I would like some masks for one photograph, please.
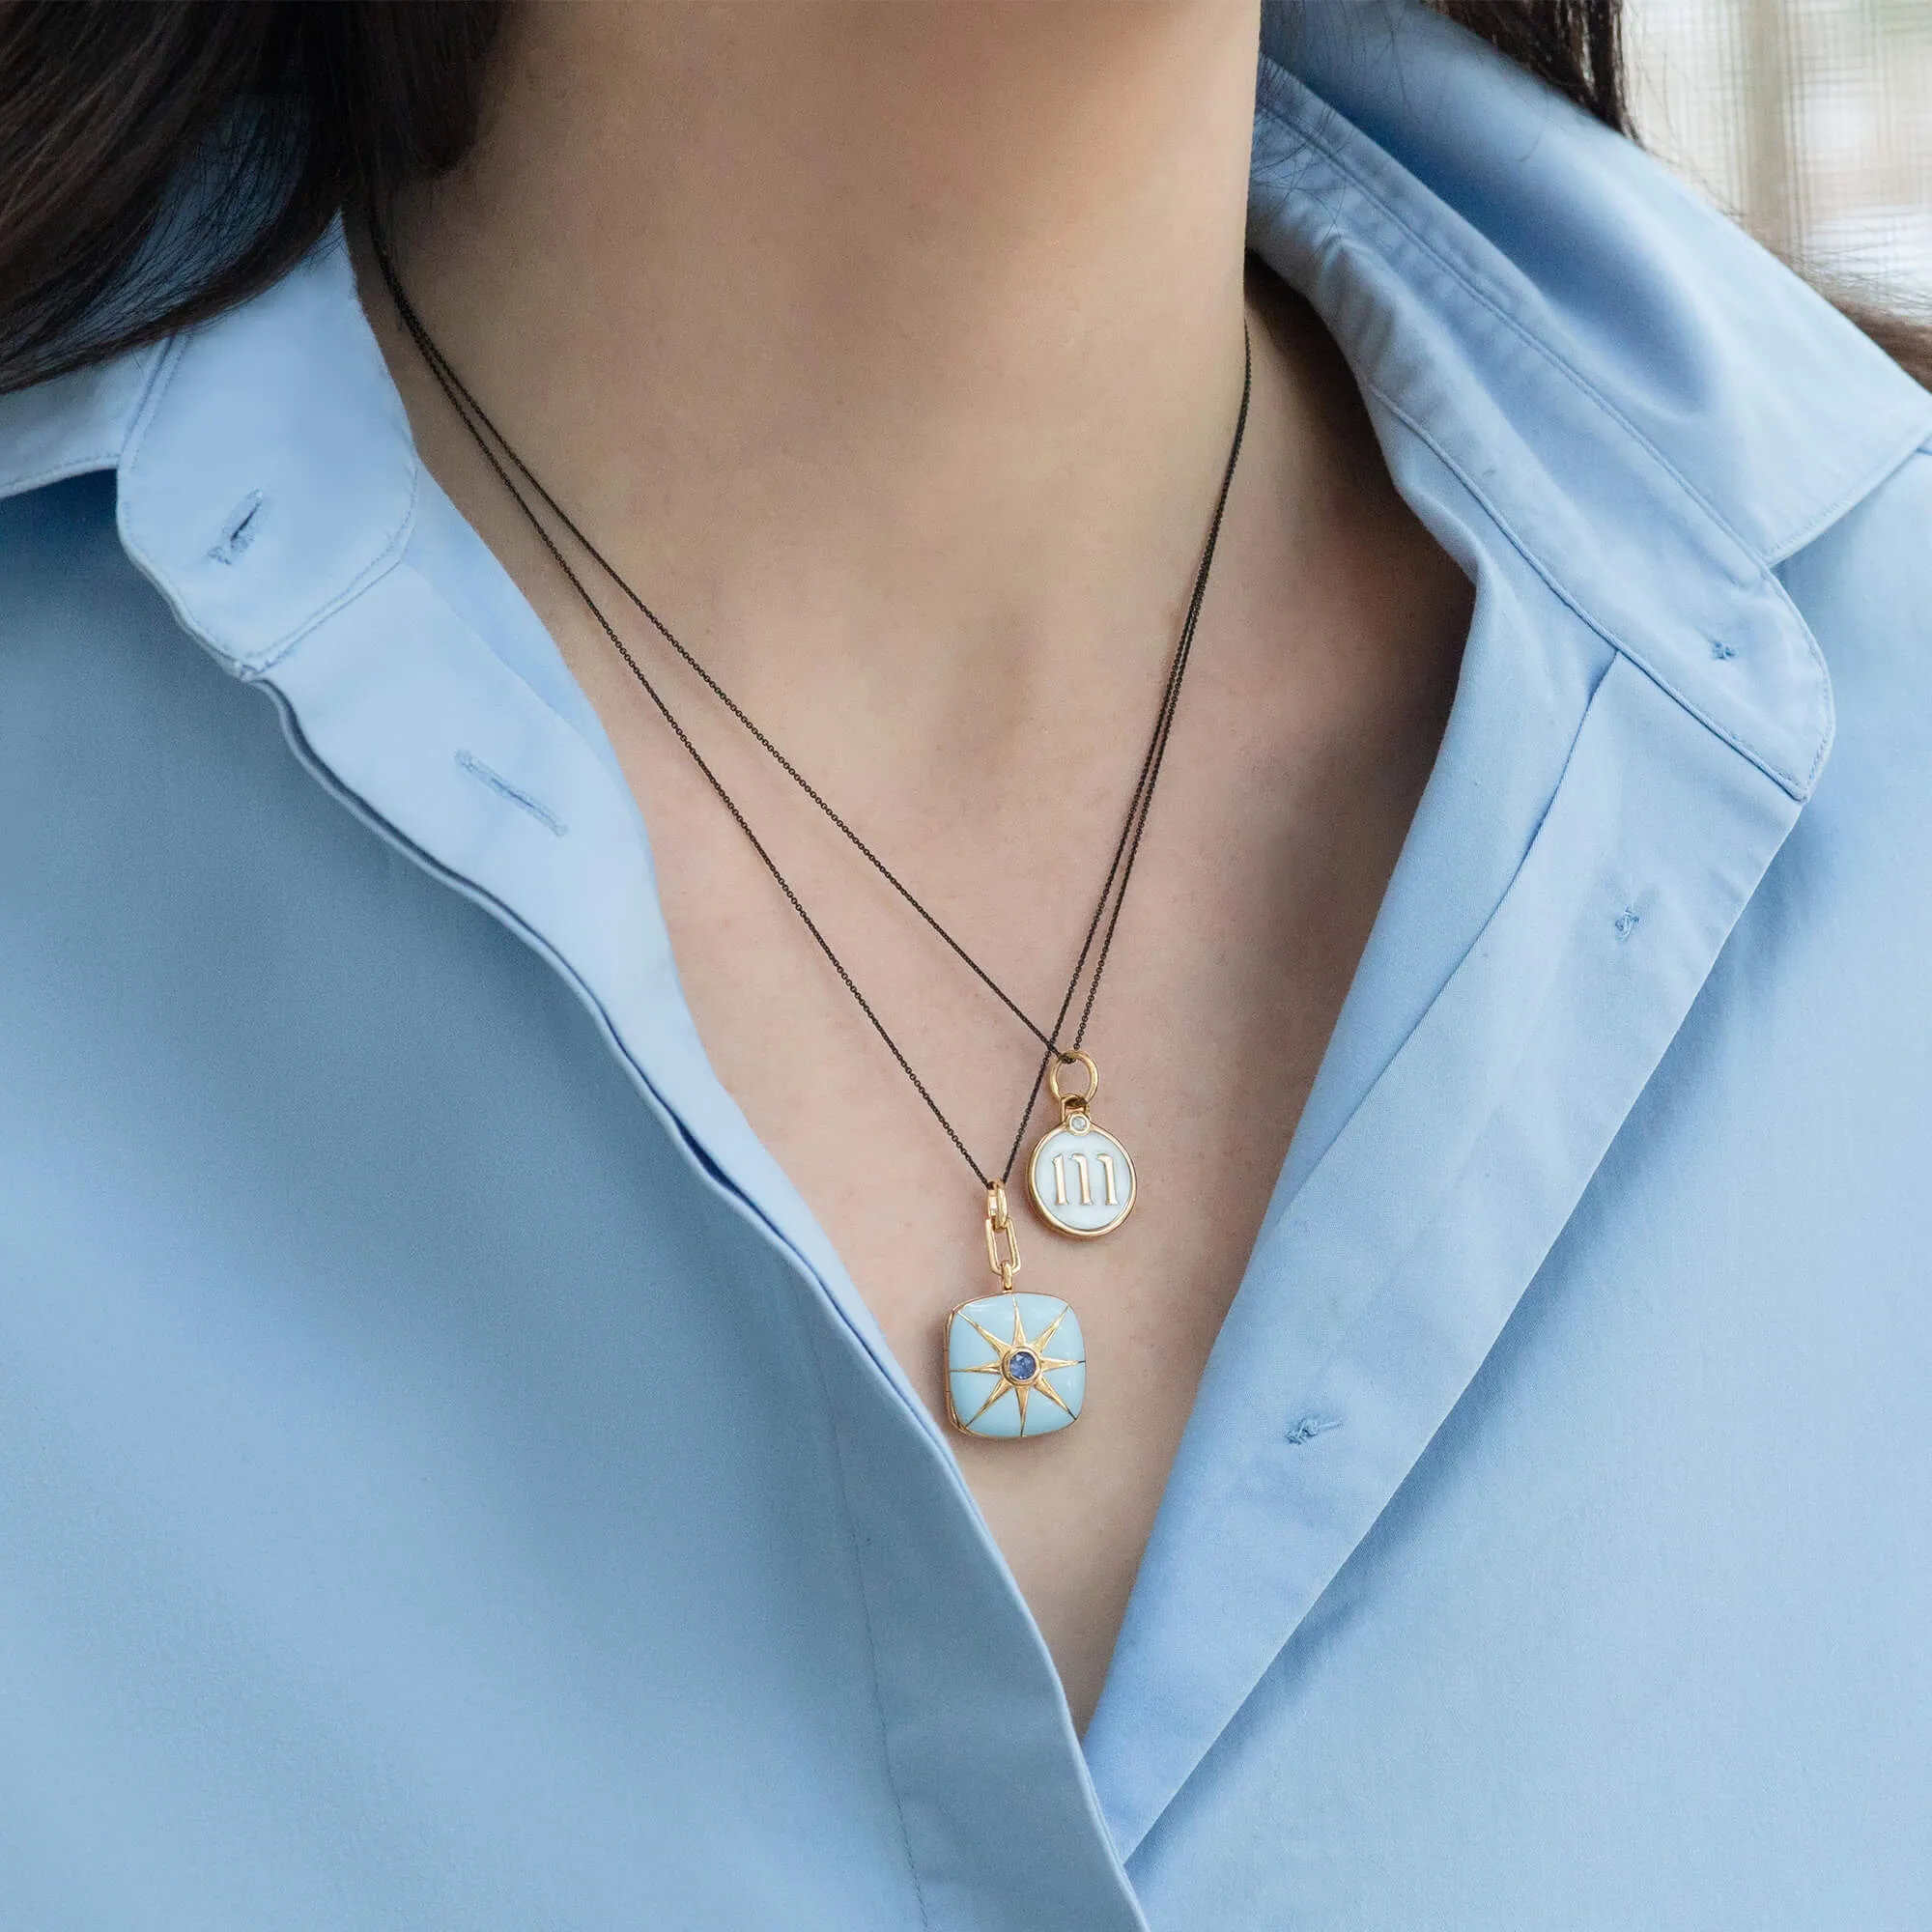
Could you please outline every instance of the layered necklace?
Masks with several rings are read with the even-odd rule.
[[[1244,327],[1244,381],[1232,442],[1151,735],[1106,875],[1051,1027],[1038,1025],[901,881],[620,574],[522,459],[442,355],[404,291],[385,248],[376,255],[398,316],[451,407],[546,550],[731,819],[969,1170],[983,1195],[986,1262],[1000,1289],[954,1306],[946,1317],[940,1344],[949,1419],[966,1435],[991,1439],[1027,1439],[1063,1430],[1081,1414],[1087,1392],[1086,1348],[1079,1319],[1065,1299],[1014,1287],[1023,1263],[1007,1193],[1043,1086],[1059,1116],[1034,1143],[1024,1166],[1027,1196],[1046,1230],[1085,1242],[1111,1236],[1126,1221],[1138,1198],[1139,1177],[1124,1145],[1094,1117],[1100,1071],[1085,1042],[1166,751],[1245,430],[1252,386],[1252,357]],[[824,817],[1042,1048],[1041,1056],[1004,1163],[996,1171],[981,1165],[953,1125],[563,548],[561,530]],[[1084,981],[1085,992],[1070,1038],[1065,1032]]]

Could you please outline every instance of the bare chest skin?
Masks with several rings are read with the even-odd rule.
[[[1050,1647],[1081,1727],[1097,1700],[1130,1588],[1207,1357],[1239,1281],[1285,1152],[1435,753],[1468,615],[1468,586],[1394,495],[1343,366],[1299,305],[1264,290],[1254,308],[1258,384],[1248,443],[1150,826],[1088,1036],[1104,1079],[1096,1117],[1131,1150],[1141,1181],[1131,1220],[1103,1241],[1070,1242],[1042,1229],[1012,1185],[1027,1288],[1068,1298],[1083,1319],[1090,1365],[1086,1412],[1065,1433],[1017,1444],[948,1438]],[[828,1232],[917,1390],[944,1419],[939,1333],[949,1307],[998,1287],[985,1265],[981,1192],[744,839],[561,579],[530,544],[416,382],[404,382],[430,463],[521,582],[604,720],[650,831],[666,916],[686,994],[715,1069]],[[984,966],[1042,1023],[1050,1021],[1094,899],[1153,718],[1183,582],[1107,696],[1121,723],[1111,755],[1067,760],[1055,745],[1054,705],[1080,706],[1082,693],[982,694],[987,758],[977,771],[968,716],[957,767],[911,783],[894,762],[828,737],[786,747]],[[646,663],[982,1166],[1005,1161],[1039,1050],[659,650]],[[1291,369],[1303,389],[1316,372],[1331,456],[1321,500],[1277,501],[1272,443],[1293,409]],[[782,696],[759,722],[784,740]]]

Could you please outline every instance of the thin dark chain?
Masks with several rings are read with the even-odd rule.
[[[1083,1044],[1135,865],[1160,767],[1164,756],[1192,646],[1244,431],[1252,385],[1251,355],[1246,344],[1244,327],[1244,382],[1235,436],[1194,584],[1148,759],[1144,761],[1145,784],[1138,792],[1139,815],[1121,873],[1113,919],[1108,923],[1072,1045],[1075,1051]],[[1065,1017],[1064,1010],[1055,1030],[1056,1037]]]
[[[419,350],[457,412],[479,444],[488,439],[580,547],[759,746],[885,881],[1000,1002],[1042,1045],[1052,1049],[1052,1040],[946,928],[735,699],[627,581],[523,459],[440,352],[407,300],[385,253],[380,259],[396,306]],[[528,517],[530,506],[497,462],[492,464]],[[590,595],[572,574],[572,581],[586,599]]]
[[[881,1020],[747,819],[619,635],[611,624],[549,532],[533,517],[530,521],[544,546],[583,601],[597,623],[637,679],[659,713],[720,801],[892,1056],[981,1184],[990,1183],[931,1094]],[[514,497],[514,483],[486,445],[483,453]]]
[[[618,571],[516,451],[434,342],[402,291],[385,250],[380,260],[400,314],[449,400],[479,443],[478,425],[573,539],[753,739],[903,900],[1050,1053],[1056,1049],[1056,1037],[1046,1034],[935,917],[740,705]],[[1137,815],[1144,817],[1151,760],[1169,724],[1207,578],[1228,492],[1224,481],[1163,700],[1148,760],[1144,761],[1101,895],[1103,910],[1119,876]],[[1240,415],[1226,479],[1231,482],[1248,408],[1250,369],[1245,371]],[[1097,986],[1097,974],[1083,1012],[1076,1047],[1083,1042]],[[519,490],[503,477],[527,517],[530,508]],[[501,478],[501,464],[492,464]]]
[[[385,248],[377,257],[398,315],[451,406],[552,557],[720,801],[888,1050],[982,1187],[992,1184],[781,872],[779,867],[511,475],[512,467],[574,539],[731,714],[901,897],[1045,1048],[1000,1179],[1009,1179],[1048,1069],[1057,1056],[1069,1065],[1073,1054],[1057,1045],[1111,899],[1112,905],[1073,1046],[1083,1042],[1138,851],[1167,744],[1245,427],[1252,384],[1251,351],[1244,332],[1244,379],[1240,406],[1230,454],[1157,718],[1109,869],[1050,1034],[1042,1031],[908,890],[628,583],[526,465],[446,360],[404,292]]]
[[[1082,1046],[1139,850],[1188,664],[1229,496],[1242,444],[1252,393],[1252,346],[1244,322],[1244,366],[1243,386],[1230,451],[1151,737],[1140,770],[1129,810],[1102,891],[1055,1021],[1052,1037],[1039,1064],[1002,1172],[1002,1182],[1010,1176],[1048,1069],[1059,1051],[1057,1044],[1111,894],[1114,899],[1072,1048]],[[1061,1056],[1064,1062],[1071,1059],[1071,1051]]]

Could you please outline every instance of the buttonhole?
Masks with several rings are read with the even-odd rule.
[[[467,750],[459,749],[454,758],[459,767],[494,793],[525,810],[557,838],[567,836],[568,826],[543,804],[511,783]]]
[[[250,492],[228,517],[224,537],[207,553],[211,560],[231,566],[250,546],[256,533],[256,520],[264,502],[263,492],[256,490]]]
[[[1286,1432],[1285,1440],[1292,1445],[1298,1445],[1308,1442],[1318,1435],[1341,1426],[1341,1418],[1310,1414],[1294,1422]]]
[[[1640,916],[1634,906],[1627,905],[1617,916],[1612,924],[1618,941],[1627,941],[1638,926],[1640,923]]]

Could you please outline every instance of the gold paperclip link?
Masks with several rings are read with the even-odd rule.
[[[1011,1292],[1012,1279],[1020,1270],[1022,1265],[1016,1232],[1009,1215],[1004,1186],[995,1181],[988,1189],[985,1228],[986,1246],[990,1270],[999,1276],[1004,1292]],[[1000,1243],[1003,1236],[1005,1244],[1004,1254]]]

